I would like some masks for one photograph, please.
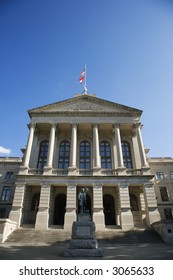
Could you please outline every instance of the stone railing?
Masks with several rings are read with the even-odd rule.
[[[69,175],[68,174],[68,169],[53,169],[52,171],[52,175],[63,176]]]
[[[127,169],[126,171],[127,175],[143,175],[143,173],[141,169]]]
[[[91,169],[78,169],[78,174],[84,176],[88,175],[86,176],[92,176],[93,174],[93,170]]]
[[[0,219],[0,234],[2,239],[1,242],[3,243],[7,238],[17,227],[17,223],[9,219]]]
[[[116,169],[101,169],[101,174],[104,176],[117,176],[118,174],[118,170]]]
[[[117,169],[101,169],[101,172],[102,176],[116,176],[121,175],[121,172]],[[135,176],[143,175],[143,173],[142,169],[126,169],[124,175],[128,175]],[[52,169],[52,171],[51,175],[64,176],[68,176],[68,169]],[[77,169],[76,172],[76,174],[82,176],[80,175],[86,176],[84,175],[91,176],[93,175],[93,169]],[[28,171],[28,175],[44,175],[44,170],[32,168],[31,167]]]

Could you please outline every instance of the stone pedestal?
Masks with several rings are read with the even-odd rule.
[[[70,242],[69,248],[65,249],[64,256],[69,257],[102,257],[103,253],[101,249],[98,248],[98,244],[96,239],[95,238],[95,224],[91,219],[90,215],[85,213],[83,214],[79,214],[78,217],[78,221],[74,222],[73,221],[72,234],[72,238]]]

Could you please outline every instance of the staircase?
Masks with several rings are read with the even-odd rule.
[[[155,231],[146,229],[135,229],[137,230],[124,231],[118,230],[120,231],[106,231],[106,230],[103,232],[97,232],[97,240],[101,242],[101,243],[116,244],[162,244],[164,243],[161,238]]]
[[[62,229],[37,230],[29,228],[19,228],[12,232],[5,242],[5,244],[26,245],[54,245],[59,244],[63,242],[68,243],[71,238],[71,233],[66,232]],[[134,230],[125,232],[118,229],[112,230],[107,229],[101,232],[96,232],[96,238],[98,242],[104,244],[104,243],[111,244],[163,244],[161,237],[155,232],[151,230]]]
[[[14,230],[10,236],[9,236],[5,242],[5,244],[12,244],[12,243],[16,245],[28,245],[26,244],[32,245],[55,244],[58,242],[62,242],[67,241],[71,239],[71,234],[67,232],[64,232],[64,230],[60,229],[37,230],[31,228],[21,228]]]

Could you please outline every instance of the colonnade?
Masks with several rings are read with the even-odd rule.
[[[133,131],[136,130],[132,138],[133,147],[134,153],[134,160],[136,164],[136,169],[145,168],[148,166],[145,153],[141,132],[141,125],[142,124],[138,123],[133,125]],[[122,171],[125,170],[123,160],[123,156],[121,144],[121,133],[119,124],[113,124],[114,132],[114,141],[116,148],[113,154],[114,159],[113,162],[114,164],[113,169],[117,169]],[[99,124],[92,124],[93,136],[93,175],[100,175],[101,165],[99,146]],[[71,126],[71,139],[70,158],[69,175],[73,175],[77,167],[77,138],[78,126],[75,122]],[[44,169],[44,174],[51,174],[55,144],[56,131],[58,128],[58,124],[52,122],[50,125],[49,146],[47,159],[47,163]],[[27,174],[29,167],[30,160],[31,156],[32,146],[34,138],[34,135],[37,124],[31,122],[30,129],[23,165],[21,169],[21,174]]]

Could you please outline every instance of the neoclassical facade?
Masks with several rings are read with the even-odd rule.
[[[15,191],[9,218],[17,223],[17,226],[31,226],[36,229],[61,228],[67,231],[71,230],[73,221],[77,219],[79,209],[78,202],[78,195],[83,187],[88,187],[87,200],[87,209],[96,225],[96,230],[101,231],[108,227],[126,230],[149,227],[152,223],[160,220],[156,190],[155,174],[151,173],[151,167],[146,155],[141,132],[142,125],[139,120],[143,111],[105,100],[89,94],[79,94],[72,98],[34,109],[28,111],[30,118],[28,141],[24,153],[23,160],[15,177]]]

